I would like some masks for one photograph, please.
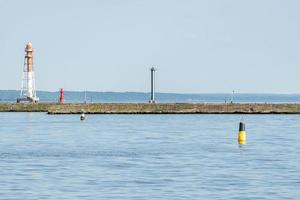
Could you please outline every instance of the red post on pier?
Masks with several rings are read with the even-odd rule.
[[[64,91],[62,87],[60,90],[59,103],[64,103]]]

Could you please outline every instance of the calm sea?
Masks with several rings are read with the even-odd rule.
[[[243,146],[239,146],[236,140],[240,115],[87,115],[86,121],[80,121],[78,115],[71,115],[55,116],[42,113],[0,113],[0,199],[107,199],[140,200],[159,199],[170,200],[185,199],[279,199],[300,199],[300,115],[245,115],[248,143]]]
[[[237,93],[237,92],[233,94],[229,93],[203,94],[187,94],[165,93],[156,93],[156,98],[157,102],[162,103],[170,102],[171,103],[177,102],[198,103],[196,102],[219,103],[230,102],[232,101],[236,103],[300,103],[300,94],[255,94]],[[149,93],[133,92],[93,92],[89,91],[85,92],[71,91],[65,91],[65,103],[84,102],[101,102],[108,103],[112,102],[117,103],[124,102],[135,103],[137,102],[142,103],[147,103],[149,99],[150,95]],[[15,90],[0,90],[0,103],[9,102],[16,102],[16,98],[20,96],[20,92]],[[57,102],[59,97],[59,92],[37,91],[37,95],[40,99],[41,102]]]

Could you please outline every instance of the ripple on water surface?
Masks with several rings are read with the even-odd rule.
[[[248,141],[246,145],[239,146],[236,139],[239,120],[241,116],[237,115],[88,115],[85,121],[81,122],[77,115],[51,116],[41,113],[0,113],[0,198],[5,199],[160,199],[292,199],[299,199],[300,181],[299,133],[300,127],[300,115],[249,115],[245,116]]]

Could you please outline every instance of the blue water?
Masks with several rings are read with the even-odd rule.
[[[197,102],[218,103],[222,103],[226,102],[228,103],[232,101],[236,103],[300,103],[300,94],[253,94],[237,93],[237,91],[234,95],[230,93],[220,93],[212,94],[214,93],[206,94],[187,94],[165,93],[156,93],[156,99],[158,103],[164,103],[168,102],[172,103],[176,102],[199,103]],[[123,102],[130,103],[146,103],[149,101],[150,93],[134,92],[96,92],[86,91],[88,92],[80,91],[65,91],[65,103],[71,103],[78,102],[80,103],[85,102],[89,103],[94,102],[101,102],[108,103],[112,102],[117,103]],[[7,102],[16,102],[16,98],[20,96],[20,92],[15,90],[0,90],[0,103]],[[57,102],[59,97],[59,92],[37,91],[37,95],[40,99],[41,102]]]
[[[248,143],[243,146],[239,146],[236,140],[238,124],[241,116],[237,115],[87,115],[87,119],[81,122],[78,115],[71,115],[55,116],[42,113],[0,113],[0,199],[120,199],[124,200],[159,199],[175,200],[182,199],[300,199],[300,115],[245,115]]]

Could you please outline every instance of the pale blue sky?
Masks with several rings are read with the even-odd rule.
[[[209,93],[237,91],[243,93],[300,93],[300,1],[294,0],[171,0],[83,0],[79,1],[73,0],[68,1],[56,0],[25,0],[0,0],[0,56],[1,62],[0,89],[20,89],[23,63],[24,48],[27,41],[32,41],[35,51],[36,89],[55,91],[62,87],[68,90],[120,91],[149,91],[149,68],[154,65],[158,67],[157,82],[157,90],[161,92],[194,93]]]

